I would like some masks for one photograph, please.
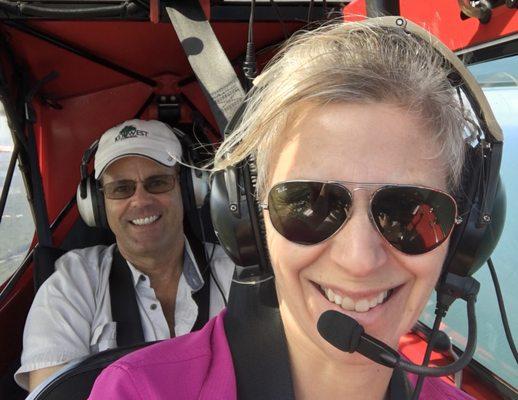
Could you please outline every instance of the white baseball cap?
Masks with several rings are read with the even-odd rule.
[[[100,138],[94,161],[95,177],[97,180],[101,176],[110,164],[119,159],[128,156],[142,156],[147,157],[163,165],[173,167],[182,156],[182,147],[177,137],[167,125],[159,121],[154,120],[144,121],[146,120],[132,119],[124,122],[106,131]]]

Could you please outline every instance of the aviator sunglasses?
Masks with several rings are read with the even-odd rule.
[[[260,207],[268,211],[273,226],[283,237],[292,242],[304,245],[314,245],[329,239],[345,225],[351,216],[354,191],[369,189],[373,190],[369,203],[369,217],[379,233],[391,246],[406,254],[415,255],[427,253],[442,244],[461,220],[457,215],[457,206],[453,197],[446,192],[421,186],[346,182],[338,181],[317,181],[296,180],[277,183],[268,193],[268,204],[260,204]]]
[[[135,194],[138,181],[142,183],[144,188],[148,193],[157,194],[165,193],[174,189],[176,180],[176,175],[153,175],[141,181],[129,180],[130,179],[119,180],[103,184],[100,190],[104,192],[105,197],[109,199],[127,199]]]

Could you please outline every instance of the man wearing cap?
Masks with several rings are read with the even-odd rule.
[[[114,301],[111,297],[110,274],[115,259],[120,256],[134,289],[140,317],[142,336],[145,341],[155,341],[185,334],[199,326],[198,305],[193,296],[208,284],[209,317],[215,316],[225,305],[224,297],[228,296],[234,265],[219,246],[204,244],[213,279],[203,274],[193,252],[193,238],[186,239],[183,228],[183,210],[178,161],[182,156],[182,147],[177,137],[168,126],[158,121],[131,120],[110,129],[101,137],[95,157],[94,169],[105,204],[106,221],[116,237],[116,244],[109,246],[97,246],[70,251],[57,260],[55,273],[47,279],[37,292],[26,322],[21,365],[14,377],[20,386],[30,391],[46,378],[73,360],[117,346],[117,324],[112,315]]]

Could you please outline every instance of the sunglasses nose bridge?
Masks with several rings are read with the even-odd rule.
[[[351,195],[352,203],[350,212],[346,220],[342,225],[339,230],[343,230],[341,229],[354,218],[367,216],[368,221],[363,218],[360,222],[370,229],[372,233],[384,240],[382,233],[379,230],[374,217],[372,207],[373,200],[378,190],[373,190],[373,185],[368,184],[364,185],[359,185],[354,188],[349,188]]]
[[[335,234],[339,234],[344,228],[352,222],[357,223],[361,226],[362,224],[367,226],[365,217],[366,215],[368,220],[373,225],[374,231],[376,229],[371,209],[372,195],[372,187],[369,185],[357,185],[354,187],[347,187],[342,184],[349,193],[351,203],[345,220]],[[362,221],[356,221],[359,217]]]
[[[349,190],[351,195],[352,204],[351,205],[351,212],[349,216],[348,220],[355,214],[362,214],[366,213],[372,219],[371,210],[371,200],[372,196],[371,193],[371,189],[367,187],[360,186]]]

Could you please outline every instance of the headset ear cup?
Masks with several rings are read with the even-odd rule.
[[[96,214],[95,206],[92,198],[91,181],[92,177],[90,176],[83,180],[82,180],[78,186],[76,194],[76,200],[79,213],[81,217],[88,227],[96,227],[97,225],[95,214]]]
[[[210,204],[212,222],[217,236],[220,243],[233,262],[240,266],[244,267],[257,265],[259,258],[256,246],[254,233],[252,229],[248,206],[247,206],[245,197],[239,192],[238,211],[233,210],[234,205],[230,200],[227,185],[239,185],[229,175],[229,171],[218,171],[213,176],[211,187]]]
[[[182,195],[183,206],[186,211],[190,211],[193,209],[199,209],[205,204],[206,198],[209,192],[209,187],[208,182],[209,180],[207,172],[198,172],[192,168],[182,166],[180,170],[180,183]]]
[[[498,171],[500,162],[498,153],[487,156],[481,156],[480,147],[470,148],[467,151],[465,172],[463,176],[460,194],[457,198],[460,216],[462,217],[462,223],[455,228],[450,240],[450,248],[443,267],[443,273],[449,272],[461,276],[471,276],[487,261],[497,244],[503,230],[506,210],[506,198],[504,186],[498,174],[494,180],[489,179],[488,168],[496,168],[490,164],[496,162]],[[481,224],[481,216],[483,208],[484,194],[494,192],[489,214],[491,220]]]
[[[91,227],[107,228],[108,226],[105,209],[104,198],[102,194],[99,190],[99,182],[90,175],[78,185],[76,196],[77,205],[80,216],[87,225]],[[84,199],[81,195],[81,185],[84,185]]]
[[[213,175],[210,194],[210,202],[212,221],[216,234],[221,244],[231,259],[238,265],[242,267],[257,267],[250,270],[252,275],[271,274],[268,254],[265,243],[265,231],[263,218],[255,198],[255,164],[249,160],[236,167],[231,168],[225,171],[219,171]],[[237,205],[229,196],[229,190],[237,189]],[[252,163],[252,171],[248,168]]]
[[[444,267],[444,271],[453,273],[462,276],[471,276],[486,262],[497,245],[504,227],[506,210],[506,197],[505,188],[499,177],[496,183],[496,193],[491,212],[491,221],[485,225],[481,225],[479,220],[480,200],[477,196],[469,209],[463,215],[463,222],[456,229],[452,236],[450,249]]]

